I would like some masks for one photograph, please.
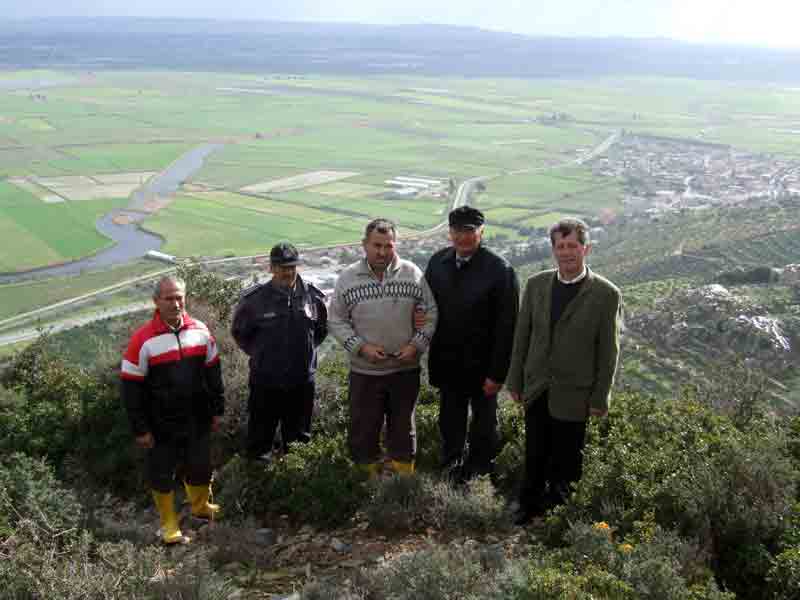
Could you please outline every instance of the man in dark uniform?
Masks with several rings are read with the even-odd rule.
[[[265,457],[271,450],[277,426],[280,424],[284,452],[292,441],[309,441],[315,392],[315,374],[317,363],[317,349],[327,335],[327,313],[324,294],[312,284],[303,280],[297,273],[297,266],[300,262],[298,251],[292,244],[280,243],[272,248],[270,255],[270,269],[273,276],[267,283],[255,286],[243,293],[233,317],[232,334],[239,347],[250,357],[249,398],[249,417],[247,455],[251,458]]]
[[[224,409],[224,396],[218,352],[215,340],[205,325],[184,312],[185,283],[174,276],[166,276],[157,283],[153,297],[156,308],[153,318],[134,333],[124,355],[121,368],[122,394],[137,445],[147,450],[147,474],[161,522],[161,536],[165,545],[189,541],[180,530],[174,503],[174,481],[178,465],[182,463],[185,473],[184,483],[193,516],[210,520],[219,510],[219,505],[209,503],[211,471],[209,433],[219,429]]]
[[[439,251],[430,259],[425,275],[439,308],[439,321],[429,350],[429,377],[431,384],[440,389],[441,397],[439,425],[442,438],[442,470],[460,481],[478,474],[491,473],[497,449],[497,395],[503,385],[509,365],[519,301],[519,284],[510,263],[481,244],[485,218],[481,211],[467,205],[453,210],[449,215],[451,246]],[[473,413],[469,434],[469,454],[464,460],[469,408]]]

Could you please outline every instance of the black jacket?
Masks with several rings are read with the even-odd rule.
[[[327,336],[327,310],[324,303],[325,295],[317,288],[298,277],[293,290],[279,288],[268,282],[245,291],[238,304],[233,318],[232,335],[239,346],[250,358],[250,386],[282,387],[302,384],[314,377],[317,364],[316,349]]]
[[[504,382],[508,371],[519,304],[519,284],[515,273],[508,261],[481,245],[470,260],[459,269],[456,268],[455,251],[451,246],[439,251],[430,258],[425,275],[439,308],[439,320],[429,351],[429,376],[432,386],[443,387],[482,383],[486,376],[497,382]]]
[[[219,358],[215,340],[205,325],[184,313],[181,327],[176,331],[167,326],[156,311],[152,320],[137,330],[132,337],[123,358],[121,370],[122,387],[121,391],[133,432],[138,436],[150,431],[159,441],[201,427],[209,427],[212,417],[224,414],[224,393]]]

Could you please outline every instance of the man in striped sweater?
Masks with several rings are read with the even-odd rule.
[[[433,296],[421,270],[412,262],[400,258],[395,251],[397,233],[395,224],[385,219],[376,219],[367,225],[363,242],[365,257],[342,271],[336,285],[330,309],[329,330],[349,354],[351,366],[349,381],[350,418],[349,441],[353,461],[367,469],[371,475],[377,475],[382,467],[380,447],[380,433],[385,419],[387,424],[386,449],[394,471],[401,474],[413,473],[416,447],[415,410],[420,383],[420,357],[427,349],[436,326],[437,310]],[[424,325],[418,329],[414,326],[415,310],[425,314]]]
[[[194,517],[210,520],[219,509],[218,505],[209,503],[211,474],[209,434],[219,428],[224,410],[223,384],[216,342],[205,324],[192,318],[184,311],[185,282],[173,276],[166,276],[157,283],[153,297],[156,309],[152,319],[135,332],[124,355],[121,368],[122,394],[137,446],[147,450],[147,476],[160,517],[162,540],[166,545],[188,541],[180,530],[174,503],[174,483],[177,467],[181,464],[185,475],[184,484]]]

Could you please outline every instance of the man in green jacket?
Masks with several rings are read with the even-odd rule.
[[[618,287],[587,268],[586,257],[591,249],[588,226],[579,219],[567,218],[550,227],[551,248],[558,268],[533,275],[527,282],[516,328],[507,386],[514,400],[525,404],[526,450],[526,475],[520,498],[519,524],[524,524],[566,498],[572,483],[580,480],[586,424],[588,417],[602,417],[607,414],[611,389],[618,362],[621,315],[621,297]]]

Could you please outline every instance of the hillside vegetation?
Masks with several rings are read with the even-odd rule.
[[[114,347],[82,367],[46,336],[18,355],[3,376],[0,406],[0,571],[9,598],[256,598],[294,591],[304,598],[536,598],[779,599],[800,597],[800,509],[797,484],[800,479],[800,419],[770,408],[756,371],[718,371],[716,380],[736,380],[740,385],[700,386],[695,378],[675,381],[678,393],[658,398],[629,383],[623,370],[609,418],[591,425],[582,478],[567,504],[550,513],[544,524],[524,531],[512,526],[509,506],[519,482],[524,441],[520,408],[507,401],[501,403],[502,446],[494,480],[478,479],[459,489],[435,475],[438,446],[436,393],[424,385],[418,412],[419,472],[415,477],[368,483],[349,460],[346,445],[346,367],[337,351],[329,351],[319,379],[319,408],[313,441],[266,465],[249,463],[238,456],[246,393],[246,362],[226,332],[233,284],[193,268],[185,272],[194,295],[190,309],[218,333],[227,387],[226,430],[215,439],[216,497],[225,508],[225,521],[203,528],[187,523],[197,539],[191,546],[163,550],[152,535],[156,525],[141,478],[141,456],[134,450],[117,391]],[[116,339],[128,336],[123,326]]]

